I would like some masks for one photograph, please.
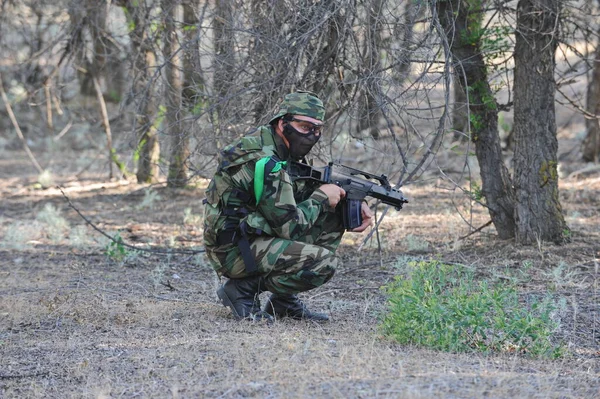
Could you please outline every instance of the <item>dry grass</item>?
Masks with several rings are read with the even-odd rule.
[[[100,240],[65,203],[57,189],[33,190],[37,177],[21,172],[29,169],[21,153],[0,158],[0,169],[11,171],[1,178],[0,264],[0,397],[13,398],[204,397],[227,398],[250,397],[295,398],[322,397],[341,398],[520,397],[543,398],[591,398],[600,395],[600,314],[599,303],[600,181],[596,174],[563,180],[560,192],[568,221],[574,232],[573,243],[560,247],[542,243],[537,247],[523,247],[496,239],[491,228],[459,241],[469,230],[455,210],[468,211],[468,206],[450,192],[431,185],[407,187],[411,202],[402,212],[391,212],[381,228],[381,252],[374,239],[357,252],[363,235],[347,235],[339,252],[345,263],[330,283],[302,296],[312,308],[330,313],[332,321],[324,325],[283,320],[272,325],[237,323],[216,300],[217,279],[201,258],[188,255],[168,256],[133,254],[126,260],[114,261],[105,256],[106,241]],[[570,355],[557,361],[527,359],[518,354],[489,355],[444,353],[396,345],[381,335],[376,322],[386,303],[380,287],[394,277],[397,263],[420,258],[438,258],[475,268],[482,277],[518,280],[524,295],[550,291],[568,300],[559,337],[569,344]],[[154,186],[151,194],[135,185],[74,181],[55,176],[77,206],[106,231],[120,234],[128,243],[189,248],[202,242],[196,215],[201,215],[201,190],[172,191]],[[52,236],[46,219],[35,218],[50,203],[71,226],[61,237]],[[477,209],[470,220],[475,227],[487,222],[487,215]],[[38,226],[34,233],[18,235],[18,227]]]

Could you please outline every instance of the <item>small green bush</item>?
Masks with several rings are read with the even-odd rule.
[[[559,308],[551,298],[530,299],[527,305],[521,304],[515,284],[476,282],[472,271],[465,268],[449,265],[436,261],[408,262],[406,276],[397,276],[395,281],[384,287],[389,297],[388,310],[381,323],[384,332],[402,344],[412,344],[446,351],[463,352],[479,351],[484,352],[517,352],[536,357],[560,357],[564,351],[563,345],[552,343],[551,337],[559,324],[551,318]]]
[[[105,250],[105,253],[108,258],[117,262],[121,262],[128,254],[128,250],[123,243],[123,240],[119,233],[116,233],[113,240],[107,243]]]

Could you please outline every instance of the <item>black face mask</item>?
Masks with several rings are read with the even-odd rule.
[[[295,129],[290,123],[285,123],[283,130],[283,134],[289,143],[289,151],[292,158],[296,160],[300,160],[309,153],[312,148],[320,139],[320,135],[318,136],[313,132],[304,134]]]

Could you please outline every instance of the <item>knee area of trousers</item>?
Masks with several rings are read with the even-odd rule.
[[[335,273],[335,267],[330,264],[326,264],[310,269],[305,269],[299,272],[299,278],[307,285],[311,287],[310,289],[318,287],[326,283],[332,278]]]

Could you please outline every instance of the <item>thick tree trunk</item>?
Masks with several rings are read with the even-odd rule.
[[[136,111],[136,129],[138,140],[138,145],[136,150],[137,166],[136,178],[139,183],[153,183],[158,180],[160,151],[156,127],[154,122],[157,111],[157,107],[153,84],[151,84],[153,69],[156,65],[156,56],[151,39],[148,36],[148,22],[147,18],[149,10],[145,0],[134,1],[128,0],[121,3],[125,7],[128,20],[128,25],[132,27],[129,33],[133,56],[133,99]]]
[[[482,192],[493,223],[500,238],[505,239],[514,237],[515,232],[514,209],[514,193],[509,173],[503,161],[498,128],[498,114],[496,102],[488,83],[486,68],[480,49],[478,32],[480,32],[480,21],[473,21],[473,15],[477,15],[480,9],[473,9],[473,1],[450,0],[437,2],[438,13],[453,55],[453,67],[458,75],[463,76],[469,89],[468,105],[471,116],[471,139],[475,145],[482,181]]]
[[[582,146],[583,160],[590,162],[596,162],[600,161],[600,39],[596,44],[597,46],[594,55],[592,77],[588,87],[587,94],[586,109],[590,115],[586,116],[586,126],[587,134]],[[597,33],[600,35],[600,28]]]
[[[554,79],[555,59],[559,31],[558,27],[561,1],[557,0],[519,0],[517,8],[517,19],[516,42],[514,53],[515,64],[514,83],[514,120],[515,148],[514,161],[517,204],[515,211],[518,241],[527,244],[538,243],[544,241],[562,242],[569,236],[559,199],[557,163],[557,152],[558,144],[556,134],[555,109],[555,83]]]
[[[180,116],[182,105],[182,83],[179,64],[177,31],[175,22],[178,8],[178,2],[171,0],[161,0],[161,7],[163,14],[164,37],[163,52],[165,65],[164,70],[166,84],[165,91],[166,110],[164,130],[170,140],[171,145],[167,185],[171,187],[182,187],[186,185],[188,179],[187,174],[188,170],[187,163],[189,156],[189,139],[182,126]]]

